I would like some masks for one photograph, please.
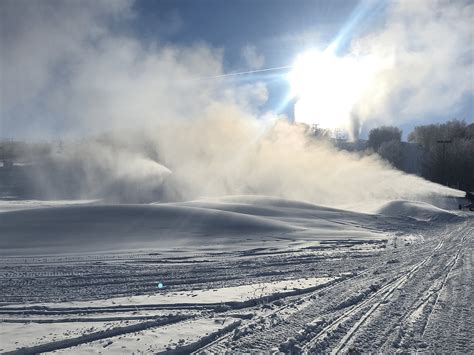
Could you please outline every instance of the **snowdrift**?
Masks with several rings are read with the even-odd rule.
[[[32,209],[36,209],[42,207],[64,207],[70,205],[90,205],[100,203],[100,200],[0,200],[0,212],[4,212],[17,210]]]
[[[106,206],[75,206],[32,209],[0,213],[0,248],[4,251],[19,249],[28,249],[46,252],[60,250],[64,252],[107,250],[146,247],[174,247],[186,244],[196,244],[203,243],[202,238],[218,238],[223,240],[240,236],[265,235],[272,233],[282,234],[298,229],[278,221],[268,220],[260,217],[229,212],[181,206],[163,205],[120,205]]]
[[[387,238],[376,224],[380,222],[371,215],[329,208],[308,203],[261,196],[232,196],[228,197],[177,203],[138,205],[68,205],[60,207],[34,208],[29,204],[22,210],[9,210],[0,213],[0,253],[7,255],[26,254],[47,254],[93,252],[128,250],[188,248],[220,245],[223,249],[241,246],[250,242],[273,243],[279,247],[283,247],[292,243],[310,241],[341,241],[350,239],[371,240]]]
[[[397,200],[386,203],[378,209],[377,213],[382,215],[394,217],[408,217],[420,221],[438,221],[451,219],[458,216],[453,212],[439,208],[428,203],[402,200]]]
[[[144,204],[103,205],[96,201],[87,201],[83,204],[66,203],[62,205],[40,203],[34,209],[34,203],[16,204],[10,208],[4,205],[0,217],[0,255],[18,255],[71,254],[87,252],[95,252],[143,250],[185,250],[193,252],[217,247],[223,251],[240,248],[259,247],[286,248],[290,246],[307,247],[309,243],[324,242],[338,243],[350,240],[366,241],[388,239],[391,231],[411,228],[407,220],[417,223],[421,221],[444,221],[457,215],[426,203],[401,200],[386,203],[374,213],[369,214],[326,207],[305,202],[265,196],[227,196],[220,198],[211,198],[185,202]]]

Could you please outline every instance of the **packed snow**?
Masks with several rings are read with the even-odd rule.
[[[442,209],[424,202],[398,200],[386,203],[382,207],[378,209],[378,213],[382,215],[402,218],[405,217],[412,218],[416,220],[425,221],[449,219],[457,216],[458,214],[452,211]]]
[[[219,353],[232,349],[239,352],[264,351],[303,352],[350,351],[432,351],[456,349],[460,352],[472,352],[472,315],[469,310],[472,303],[471,266],[473,219],[468,212],[456,211],[455,199],[447,199],[438,207],[425,202],[402,200],[365,203],[347,210],[273,197],[240,195],[199,199],[185,202],[111,205],[99,200],[65,201],[2,201],[0,208],[0,276],[2,280],[0,311],[1,351],[88,353],[188,353],[204,351]]]
[[[274,198],[250,196],[251,197],[234,197],[178,203],[165,203],[141,205],[117,205],[85,204],[33,209],[28,203],[22,211],[15,205],[16,210],[0,213],[0,250],[3,255],[42,254],[149,249],[167,249],[195,245],[231,245],[244,238],[260,242],[266,241],[269,243],[284,240],[283,244],[298,241],[314,241],[330,239],[340,240],[351,239],[374,240],[387,238],[384,234],[368,226],[378,223],[376,219],[372,216],[305,203]]]

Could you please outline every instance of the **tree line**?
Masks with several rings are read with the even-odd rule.
[[[413,131],[408,134],[408,143],[416,144],[422,149],[421,162],[421,175],[431,181],[467,191],[474,191],[474,123],[468,124],[464,121],[452,120],[445,123],[416,126]],[[383,158],[398,168],[402,168],[403,151],[403,143],[401,142],[402,132],[399,128],[391,126],[386,126],[373,129],[369,132],[368,145]]]

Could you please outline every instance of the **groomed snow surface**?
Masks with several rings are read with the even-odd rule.
[[[102,354],[221,352],[281,351],[287,353],[340,351],[383,352],[473,352],[472,238],[474,229],[473,216],[449,208],[442,209],[426,203],[401,200],[370,205],[371,214],[320,206],[304,202],[257,196],[230,196],[188,202],[139,205],[105,205],[98,201],[1,201],[0,206],[0,275],[2,286],[0,293],[0,352],[22,351],[26,353],[53,352]]]

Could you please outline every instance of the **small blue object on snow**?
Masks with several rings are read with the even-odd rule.
[[[163,289],[165,287],[163,283],[162,282],[158,282],[157,286],[158,288],[159,289]]]

